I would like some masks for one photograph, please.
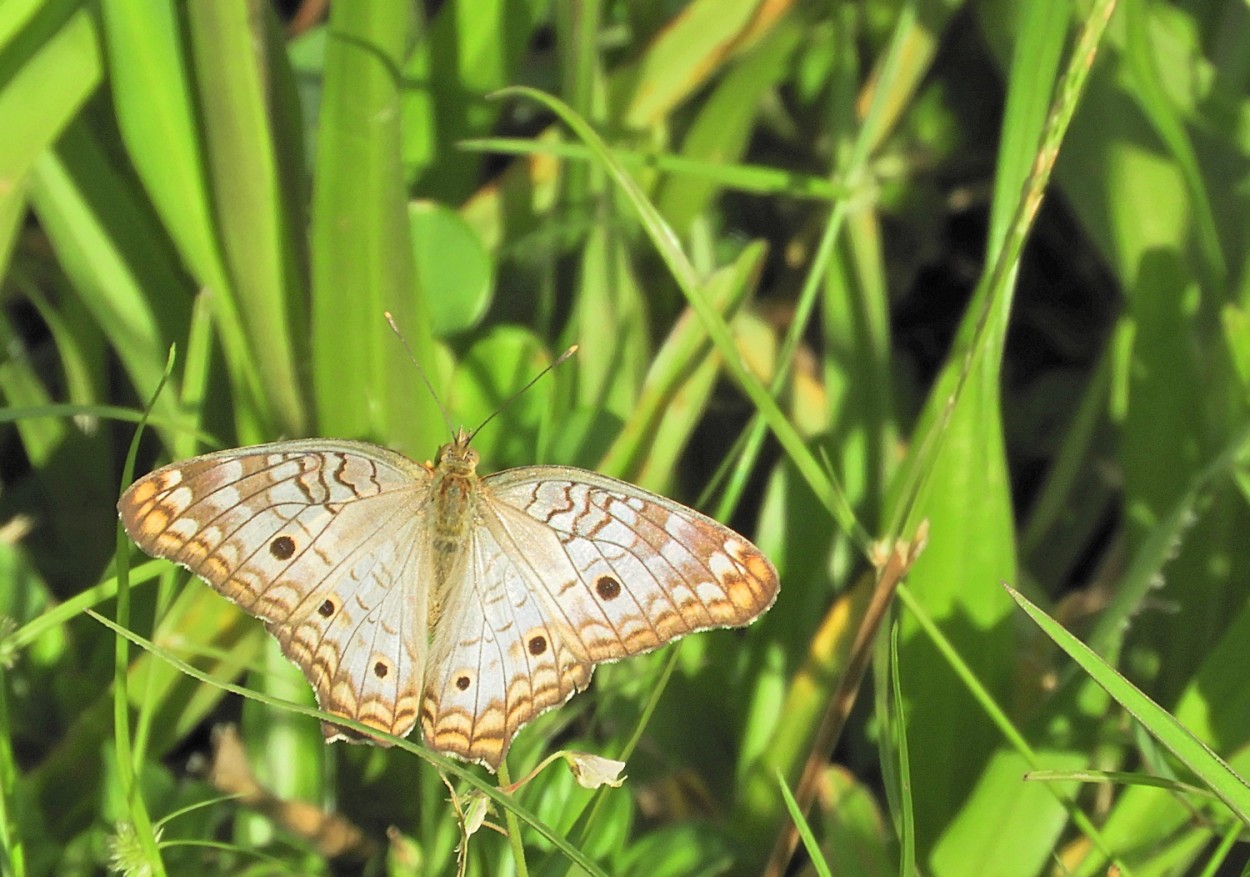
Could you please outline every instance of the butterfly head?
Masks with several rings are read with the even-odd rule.
[[[442,446],[439,453],[439,468],[445,472],[452,475],[470,476],[474,474],[479,461],[479,456],[476,450],[469,446],[474,434],[461,427],[456,433],[453,441]]]

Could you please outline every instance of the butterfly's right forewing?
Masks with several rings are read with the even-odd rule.
[[[594,664],[644,652],[680,636],[702,629],[748,623],[771,605],[777,590],[776,571],[756,548],[739,535],[695,511],[631,485],[593,473],[561,467],[526,467],[488,476],[475,485],[477,505],[463,565],[452,570],[453,593],[436,628],[421,719],[426,741],[434,747],[497,768],[518,729],[540,712],[560,704],[589,681]]]
[[[146,552],[177,561],[267,624],[287,656],[304,670],[323,709],[401,736],[416,722],[426,650],[425,591],[417,584],[427,557],[418,534],[428,490],[428,472],[400,455],[375,446],[357,443],[287,442],[212,454],[168,466],[139,479],[124,495],[118,507],[127,532]],[[340,729],[327,726],[327,735],[339,737]]]

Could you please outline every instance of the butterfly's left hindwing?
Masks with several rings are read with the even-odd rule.
[[[286,653],[306,674],[324,710],[403,736],[416,721],[426,647],[425,592],[417,583],[424,556],[418,534],[430,476],[424,468],[386,449],[361,443],[300,441],[273,444],[211,454],[167,466],[139,479],[123,496],[118,507],[127,533],[147,552],[179,562],[247,611],[263,619]],[[327,736],[339,736],[342,730],[327,726]]]

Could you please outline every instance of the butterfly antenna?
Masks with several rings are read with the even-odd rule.
[[[456,432],[449,415],[436,392],[428,375],[416,357],[390,312],[384,310],[384,315],[391,328],[401,343],[412,363],[414,365],[435,401],[447,425],[450,434],[455,438]]]
[[[470,437],[474,436],[499,414],[548,373],[563,363],[577,352],[579,345],[573,344],[554,361],[543,369],[525,385],[506,400],[476,428],[471,431]]]

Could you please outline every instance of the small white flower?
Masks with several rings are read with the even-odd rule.
[[[570,751],[565,753],[565,757],[579,785],[588,789],[596,789],[604,785],[620,787],[626,778],[620,774],[625,766],[625,762],[610,759],[588,753]]]

